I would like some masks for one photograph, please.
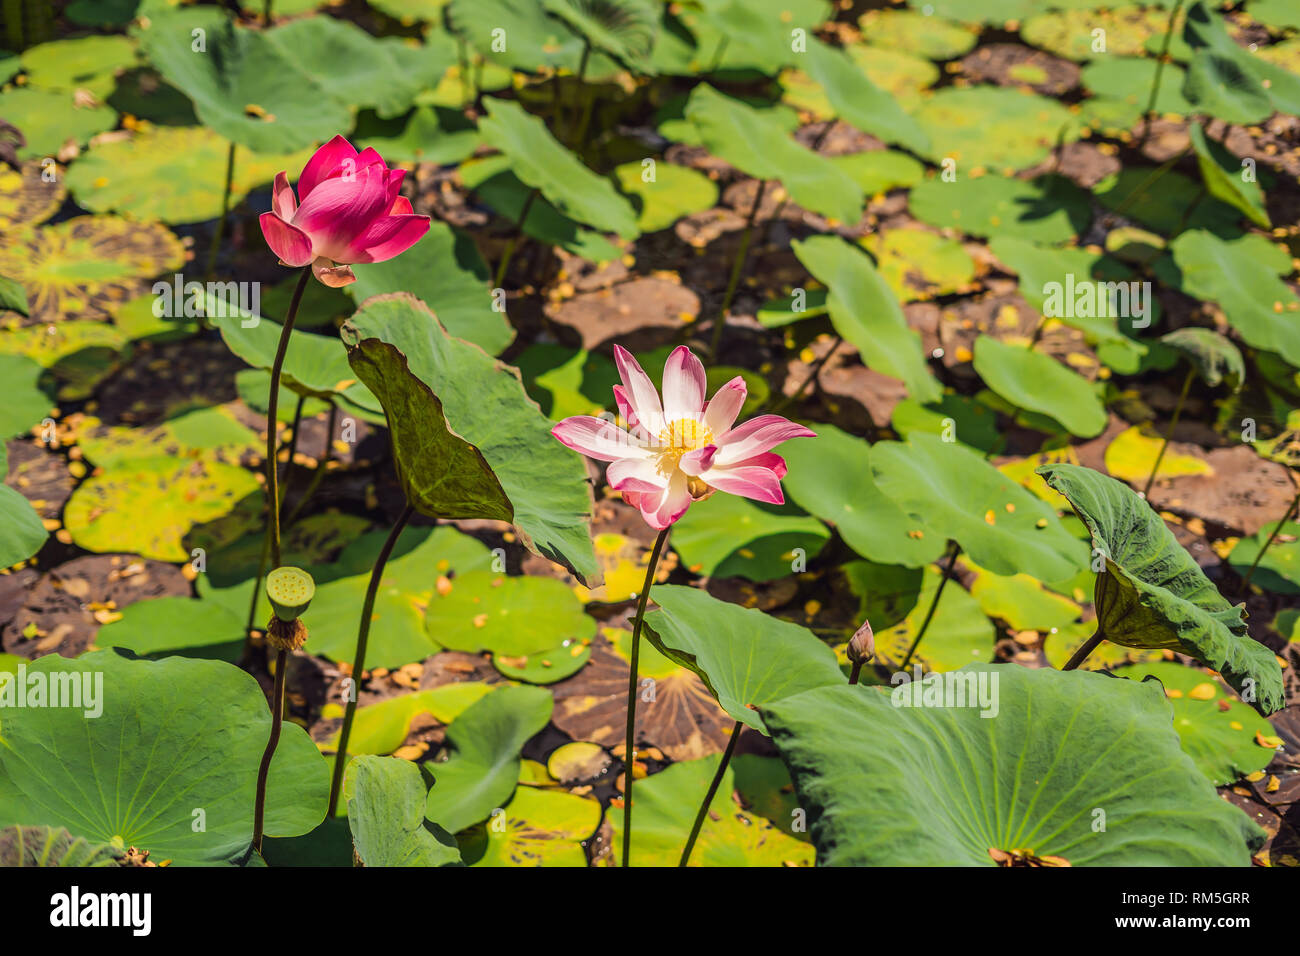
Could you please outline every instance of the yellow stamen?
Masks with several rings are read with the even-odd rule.
[[[681,459],[686,453],[700,449],[710,444],[713,440],[712,432],[698,420],[682,418],[668,423],[658,435],[658,447],[659,451],[658,466],[661,473],[668,475],[678,468]]]

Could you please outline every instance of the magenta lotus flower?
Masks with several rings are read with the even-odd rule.
[[[298,180],[298,196],[289,185],[285,172],[278,173],[273,186],[272,211],[262,214],[259,221],[266,241],[285,266],[300,267],[311,263],[313,274],[324,284],[335,288],[356,281],[349,264],[386,261],[400,254],[417,242],[429,229],[430,217],[414,214],[410,201],[398,194],[406,171],[388,168],[376,150],[369,148],[359,152],[340,134],[316,151],[305,166]]]
[[[612,421],[590,416],[572,416],[555,425],[551,433],[566,446],[597,460],[609,462],[607,481],[629,503],[638,508],[649,526],[661,531],[681,517],[693,501],[703,499],[717,490],[779,505],[785,500],[780,483],[787,470],[784,459],[770,450],[781,442],[798,437],[816,437],[812,430],[776,415],[762,415],[736,427],[735,422],[748,393],[742,376],[725,383],[706,403],[706,374],[700,360],[684,345],[674,350],[665,364],[662,404],[652,381],[628,351],[615,345],[615,359],[623,384],[614,386],[615,399],[627,430]]]

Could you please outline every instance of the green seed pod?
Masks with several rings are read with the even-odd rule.
[[[310,573],[296,567],[283,566],[272,571],[266,576],[265,588],[276,617],[283,621],[293,621],[306,610],[315,594],[315,585]]]

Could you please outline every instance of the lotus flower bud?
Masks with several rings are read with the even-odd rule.
[[[847,655],[850,661],[855,664],[863,664],[872,660],[875,654],[874,634],[869,621],[865,620],[850,640],[847,647]]]

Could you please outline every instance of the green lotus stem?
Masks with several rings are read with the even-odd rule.
[[[690,834],[681,854],[678,867],[686,867],[706,815],[718,790],[735,749],[736,744],[743,725],[740,721],[736,721],[721,760],[702,803],[696,815]]]
[[[1140,184],[1130,191],[1115,209],[1111,211],[1111,216],[1119,216],[1123,214],[1140,194],[1148,187],[1160,179],[1176,164],[1189,154],[1191,150],[1191,145],[1182,152],[1171,158],[1153,171]]]
[[[1157,473],[1181,414],[1195,374],[1195,366],[1189,368],[1184,381],[1180,395],[1172,416],[1170,424],[1164,435],[1163,440],[1150,474],[1144,486],[1142,493],[1144,499],[1147,497],[1156,477]]]
[[[1145,120],[1142,138],[1138,145],[1139,150],[1145,145],[1150,134],[1163,71],[1168,54],[1176,18],[1183,4],[1183,0],[1177,0],[1171,11],[1163,38],[1160,54],[1157,60],[1153,81],[1146,108],[1144,112]]]
[[[630,866],[630,855],[632,815],[632,796],[635,771],[635,754],[634,743],[636,707],[638,682],[639,643],[645,612],[657,565],[669,533],[670,528],[664,528],[658,534],[649,560],[645,580],[638,601],[633,630],[628,689],[624,757],[625,769],[623,829],[621,864],[625,868]]]
[[[284,522],[286,527],[292,525],[317,490],[325,475],[328,465],[333,459],[333,439],[336,429],[338,409],[338,404],[331,402],[327,426],[326,448],[324,454],[314,470],[310,481],[306,489]]]
[[[280,336],[271,372],[270,392],[268,397],[266,469],[267,479],[267,497],[269,512],[268,525],[270,529],[270,554],[272,571],[281,565],[278,471],[277,456],[278,434],[277,418],[281,372],[299,305],[307,283],[311,276],[311,266],[303,267],[298,283],[295,288]]]
[[[273,0],[264,0],[263,9],[263,26],[269,28],[272,23],[272,6]]]
[[[462,109],[467,108],[473,101],[469,96],[470,66],[466,42],[463,36],[457,35],[457,53],[459,74],[462,87]]]
[[[355,656],[351,676],[353,684],[346,707],[333,769],[327,815],[327,819],[334,816],[341,790],[344,770],[347,760],[347,747],[357,707],[357,688],[364,670],[365,659],[374,605],[385,567],[400,536],[413,514],[414,508],[408,502],[392,528],[378,556],[370,577],[360,618]]]
[[[1250,582],[1262,558],[1279,534],[1282,528],[1294,515],[1300,507],[1300,492],[1298,492],[1281,521],[1275,527],[1267,540],[1256,556],[1252,564],[1243,578],[1239,593],[1243,595],[1247,594]]]
[[[518,220],[516,233],[510,238],[500,261],[494,281],[494,288],[502,288],[508,266],[517,248],[518,240],[533,204],[539,194],[540,189],[534,188],[527,198],[523,206]]]
[[[849,685],[857,685],[864,662],[860,660],[853,663],[849,679]]]
[[[1091,653],[1105,638],[1099,626],[1097,631],[1075,651],[1062,670],[1067,671],[1078,668]]]
[[[961,550],[960,545],[954,541],[951,545],[949,556],[940,581],[917,636],[909,649],[900,666],[900,670],[906,669],[926,632],[936,612],[939,601],[946,584],[950,577],[956,560]]]
[[[262,849],[267,779],[273,756],[280,737],[284,704],[288,652],[282,649],[277,652],[274,686],[271,702],[271,712],[272,722],[269,740],[260,764],[256,788],[254,823],[252,842],[253,849],[260,854]]]
[[[720,347],[722,335],[726,320],[747,256],[757,216],[760,209],[766,186],[766,180],[760,182],[741,242],[733,262],[726,291],[713,329],[710,350],[711,358],[716,359]]]
[[[235,158],[235,142],[231,141],[228,148],[222,199],[222,210],[215,229],[209,253],[205,274],[205,281],[210,281],[215,273],[216,261],[225,230],[228,216],[233,179],[233,173]]]
[[[801,398],[808,388],[816,379],[831,356],[843,342],[843,336],[838,334],[831,347],[818,359],[814,363],[808,374],[798,387],[795,392],[775,404],[771,409],[771,413],[778,414]]]

